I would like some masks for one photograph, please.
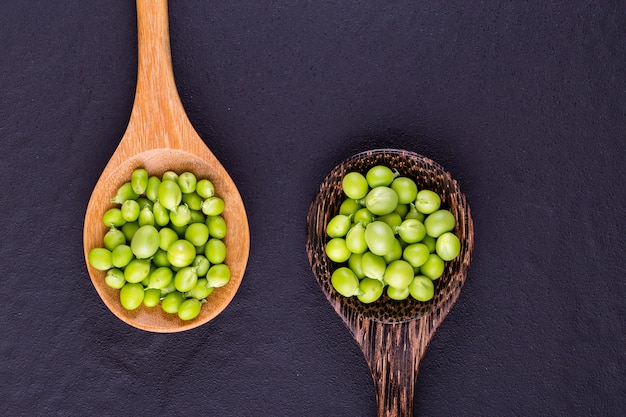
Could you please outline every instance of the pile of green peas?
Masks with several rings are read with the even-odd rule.
[[[339,265],[331,276],[331,283],[337,292],[346,297],[356,296],[362,303],[371,303],[377,300],[385,293],[390,299],[403,300],[410,296],[419,301],[427,301],[433,298],[435,291],[434,283],[444,272],[445,262],[453,260],[460,252],[460,241],[453,231],[456,225],[456,220],[450,211],[441,207],[441,198],[436,192],[426,189],[418,190],[415,180],[404,176],[384,165],[375,165],[364,174],[357,172],[348,172],[342,180],[342,190],[346,197],[340,205],[339,213],[330,219],[326,226],[327,241],[325,251],[329,259]]]
[[[161,176],[149,175],[146,169],[138,168],[133,171],[130,180],[122,185],[111,200],[114,206],[105,212],[102,219],[108,229],[103,239],[103,247],[93,248],[87,255],[91,267],[106,272],[105,281],[108,286],[119,290],[120,303],[126,310],[134,310],[140,306],[155,307],[160,304],[164,312],[178,315],[181,320],[191,320],[199,315],[202,305],[215,288],[226,285],[230,279],[230,268],[224,263],[226,256],[226,246],[223,241],[227,230],[225,221],[222,215],[225,205],[224,200],[215,195],[215,187],[209,179],[199,179],[191,172],[176,173],[168,170]]]

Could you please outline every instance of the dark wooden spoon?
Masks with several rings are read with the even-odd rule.
[[[473,249],[473,225],[469,207],[455,179],[437,163],[423,156],[409,151],[392,149],[380,149],[363,152],[346,159],[333,169],[324,180],[308,212],[307,251],[312,270],[327,299],[341,318],[362,350],[373,376],[379,417],[408,417],[413,415],[414,389],[420,362],[433,335],[456,301],[464,284]],[[461,242],[461,251],[458,257],[447,264],[444,275],[435,281],[435,297],[427,302],[420,302],[411,298],[401,301],[392,300],[385,296],[371,304],[363,304],[355,297],[347,298],[338,294],[331,285],[331,274],[337,267],[325,254],[324,247],[326,242],[325,227],[329,220],[339,212],[339,207],[344,198],[341,182],[346,173],[353,171],[364,173],[370,168],[379,164],[384,164],[415,180],[419,189],[429,189],[438,193],[442,198],[442,205],[453,213],[457,221],[455,231]]]

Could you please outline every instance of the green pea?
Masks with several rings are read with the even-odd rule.
[[[178,178],[178,174],[175,172],[170,170],[163,172],[162,179],[163,181],[167,180],[175,182],[177,182]]]
[[[130,244],[133,254],[139,259],[147,259],[154,255],[159,247],[160,238],[159,233],[155,227],[150,225],[143,225],[134,234]]]
[[[139,222],[133,221],[135,222],[129,222],[124,224],[121,228],[121,229],[125,236],[127,242],[130,242],[135,233],[139,228],[140,227],[138,223]]]
[[[144,226],[148,225],[153,226],[156,224],[154,214],[151,207],[145,206],[144,207],[141,211],[140,211],[138,219],[138,223],[140,226]]]
[[[154,203],[152,211],[154,217],[154,221],[157,225],[162,227],[167,225],[170,220],[170,215],[168,210],[157,200]]]
[[[132,250],[129,245],[123,244],[114,248],[111,255],[112,262],[113,266],[119,268],[123,268],[128,265],[128,264],[134,257]]]
[[[428,301],[433,298],[434,294],[434,284],[432,280],[427,277],[423,275],[419,275],[414,277],[413,281],[409,285],[408,289],[412,297],[417,300],[422,302]]]
[[[331,283],[334,289],[340,294],[347,297],[350,297],[354,295],[358,295],[360,293],[359,286],[359,280],[353,272],[349,268],[345,267],[340,267],[333,272],[331,276]]]
[[[94,248],[89,251],[88,256],[88,260],[90,265],[94,268],[98,270],[104,271],[109,269],[113,266],[112,262],[111,251],[105,248]]]
[[[430,236],[426,235],[422,240],[420,243],[426,245],[430,253],[434,253],[436,250],[436,239]]]
[[[334,238],[339,237],[343,237],[347,234],[350,229],[352,223],[349,216],[339,214],[333,217],[328,223],[326,227],[326,232],[329,237]]]
[[[443,273],[445,268],[445,264],[443,260],[436,254],[430,254],[427,260],[424,264],[420,266],[420,270],[421,274],[426,276],[432,280],[438,279]]]
[[[142,285],[145,289],[148,286],[149,282],[150,274],[148,274],[141,282]],[[153,270],[153,266],[151,264],[151,271]]]
[[[201,310],[201,305],[200,301],[194,298],[190,298],[182,302],[179,307],[177,312],[178,316],[181,320],[187,321],[196,318],[199,314]]]
[[[446,232],[452,231],[456,225],[456,221],[454,217],[450,211],[443,209],[438,210],[427,216],[424,222],[425,230],[428,235],[436,238]]]
[[[404,217],[405,220],[410,219],[416,219],[422,222],[424,221],[425,217],[424,213],[419,212],[415,206],[416,205],[412,203],[408,205],[410,206],[408,211]]]
[[[390,226],[392,230],[396,230],[401,224],[403,221],[402,217],[397,213],[394,211],[392,213],[378,217],[377,220],[382,221],[389,225]]]
[[[196,272],[199,277],[202,277],[206,275],[210,267],[210,263],[208,259],[203,255],[197,255],[192,263],[192,267],[196,268]]]
[[[185,232],[185,239],[190,242],[195,246],[201,246],[207,243],[209,236],[209,228],[203,223],[193,223],[188,226]]]
[[[376,255],[382,256],[390,252],[393,248],[395,237],[393,231],[386,223],[379,221],[375,221],[366,225],[365,233],[365,237],[369,250]]]
[[[211,197],[215,195],[215,189],[213,184],[210,180],[206,179],[202,179],[196,183],[196,192],[204,199]]]
[[[154,176],[149,176],[147,186],[145,192],[147,198],[153,202],[157,201],[159,197],[158,192],[159,194],[159,187],[162,181],[158,177]]]
[[[182,204],[177,207],[173,210],[170,211],[170,220],[173,225],[178,227],[182,227],[188,225],[191,219],[191,212],[186,205]]]
[[[429,214],[434,212],[439,209],[441,204],[441,200],[440,196],[436,193],[430,190],[422,190],[418,192],[417,197],[415,203],[416,209],[425,214]]]
[[[389,186],[397,175],[389,168],[383,165],[378,165],[369,169],[366,174],[366,178],[368,185],[372,188],[380,186]]]
[[[220,198],[216,196],[212,196],[205,199],[202,203],[202,211],[205,215],[210,216],[216,216],[222,214],[225,208],[225,202]]]
[[[152,261],[156,267],[170,267],[171,265],[169,261],[167,256],[167,252],[164,250],[159,248],[155,254],[152,259]]]
[[[174,280],[172,279],[168,285],[161,289],[161,298],[164,298],[166,295],[174,292],[178,293],[178,291],[176,291],[174,284]]]
[[[120,293],[119,295],[122,306],[127,310],[134,310],[140,306],[143,300],[144,296],[144,290],[143,286],[139,283],[127,283],[120,289]]]
[[[143,304],[147,307],[152,308],[150,307],[155,307],[159,303],[161,295],[161,291],[158,289],[146,289],[144,293]]]
[[[230,281],[231,273],[229,267],[225,264],[220,264],[211,266],[206,276],[207,281],[209,286],[217,288],[225,285]]]
[[[198,300],[202,300],[207,298],[214,290],[214,288],[208,285],[208,282],[206,278],[200,278],[197,282],[193,289],[188,292],[186,296],[194,298]]]
[[[103,239],[103,243],[105,248],[111,251],[113,251],[117,246],[122,245],[126,243],[126,238],[123,232],[119,230],[113,226],[105,235]]]
[[[183,294],[177,291],[173,291],[166,294],[163,298],[161,302],[161,309],[167,313],[176,314],[180,306],[185,299]]]
[[[342,180],[342,189],[345,195],[352,199],[357,200],[363,199],[366,195],[368,191],[368,183],[365,177],[361,174],[357,172],[351,172],[346,174]]]
[[[176,182],[171,180],[166,180],[164,179],[159,186],[158,193],[158,199],[161,204],[166,208],[171,211],[177,208],[180,204],[182,200],[182,192]]]
[[[159,236],[159,248],[163,250],[167,251],[170,245],[174,242],[178,240],[179,238],[178,234],[172,229],[167,227],[164,227],[158,230]]]
[[[423,223],[416,219],[407,219],[402,222],[399,227],[395,230],[405,243],[414,243],[419,242],[423,239],[426,234],[426,229]]]
[[[153,206],[153,202],[147,198],[143,197],[139,197],[136,201],[137,201],[139,205],[141,210],[145,209],[147,207],[151,210]]]
[[[135,200],[139,197],[139,194],[133,191],[132,186],[130,182],[125,182],[117,191],[115,197],[111,199],[111,203],[118,204],[122,205],[125,201],[130,199]]]
[[[121,212],[122,216],[126,222],[133,222],[137,220],[140,212],[140,208],[139,203],[135,200],[126,200],[121,207]]]
[[[177,181],[179,186],[183,194],[187,194],[195,192],[196,188],[197,180],[196,176],[191,172],[184,172],[179,175]]]
[[[123,226],[126,222],[123,217],[120,208],[111,208],[105,212],[103,216],[103,220],[104,224],[108,227],[119,227]]]
[[[176,272],[174,279],[175,286],[176,290],[184,293],[191,290],[196,284],[198,277],[195,268],[188,266],[182,268]]]
[[[185,240],[180,239],[172,243],[169,247],[167,251],[167,256],[168,260],[173,266],[181,268],[190,265],[193,261],[196,255],[195,247],[189,242]]]
[[[131,182],[132,190],[138,195],[145,193],[147,188],[149,176],[147,171],[142,168],[138,168],[133,171],[131,175]]]
[[[149,281],[147,287],[153,289],[158,289],[160,290],[164,288],[171,282],[173,277],[173,273],[171,269],[167,267],[158,267],[151,272],[149,276]]]
[[[328,241],[325,247],[325,251],[327,255],[331,260],[335,262],[340,263],[346,262],[349,258],[351,254],[350,250],[347,247],[345,239],[341,238],[333,238]]]
[[[179,238],[183,239],[184,237],[185,232],[188,226],[189,225],[178,226],[172,223],[171,222],[168,226],[174,231],[176,232],[179,237]]]
[[[205,254],[206,244],[199,246],[195,246],[197,256],[198,255],[203,255]]]
[[[428,248],[425,244],[421,243],[415,243],[405,247],[401,257],[410,264],[414,268],[422,266],[428,259],[430,252]]]
[[[391,286],[387,286],[387,288],[386,292],[388,297],[395,300],[400,301],[405,299],[409,296],[410,292],[408,287],[397,288]]]
[[[365,228],[362,224],[358,223],[348,231],[345,239],[346,245],[350,252],[354,254],[361,254],[365,252],[369,248],[365,239]]]
[[[383,285],[381,281],[374,279],[369,278],[365,278],[360,281],[359,289],[360,294],[356,296],[361,302],[366,303],[371,303],[377,300],[382,296],[383,290]]]
[[[378,186],[372,189],[367,195],[364,200],[365,206],[371,213],[377,216],[385,215],[394,212],[398,204],[398,196],[394,190],[388,187],[382,186]]]
[[[403,248],[401,242],[396,238],[394,242],[392,250],[384,255],[383,254],[384,261],[388,264],[394,261],[402,258],[403,250]]]
[[[222,216],[208,216],[205,224],[208,226],[210,235],[215,238],[222,239],[226,236],[227,232],[227,226],[225,220]]]
[[[361,265],[362,271],[366,277],[379,280],[383,280],[385,272],[387,265],[385,261],[381,256],[373,254],[372,252],[367,252],[362,255],[361,261]]]
[[[347,198],[342,202],[340,206],[339,213],[340,214],[348,216],[354,215],[355,212],[361,208],[362,208],[362,205],[357,201],[353,199],[349,198]]]
[[[362,268],[362,258],[363,254],[354,253],[349,257],[348,262],[349,269],[350,268],[358,278],[361,279],[365,277],[365,275]]]
[[[139,283],[149,276],[151,270],[150,261],[143,259],[134,259],[125,267],[124,272],[124,276],[127,282],[132,283]]]
[[[414,273],[413,268],[407,261],[401,260],[396,260],[389,264],[386,269],[384,275],[384,282],[393,287],[398,288],[405,288],[410,284],[414,277]]]
[[[190,209],[195,210],[201,210],[203,198],[196,192],[191,192],[193,193],[184,193],[182,197],[182,202],[186,204]]]
[[[115,268],[113,268],[108,270],[105,276],[105,283],[111,288],[117,289],[121,289],[126,283],[124,276],[124,274],[122,270]]]
[[[213,238],[207,241],[205,249],[205,255],[211,264],[219,264],[225,261],[226,255],[226,246],[222,240]]]
[[[410,205],[409,204],[405,204],[399,203],[394,212],[395,213],[396,213],[404,220],[410,209]]]
[[[374,221],[374,215],[366,208],[362,208],[358,210],[357,210],[354,215],[353,220],[354,223],[360,223],[366,226],[368,224]]]
[[[460,252],[460,241],[456,235],[450,232],[445,232],[437,238],[436,245],[436,251],[437,255],[445,261],[450,261],[457,257]]]
[[[396,177],[391,184],[391,188],[397,193],[398,197],[399,203],[406,204],[414,202],[417,196],[418,189],[416,183],[412,179],[405,177]]]
[[[190,218],[189,223],[205,223],[206,221],[206,216],[199,210],[192,210],[190,207]]]

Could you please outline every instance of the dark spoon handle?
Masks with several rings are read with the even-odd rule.
[[[386,324],[366,319],[361,320],[349,326],[355,339],[361,348],[372,373],[377,402],[378,417],[413,417],[414,390],[420,361],[434,332],[433,327],[428,325],[428,317],[403,323]]]

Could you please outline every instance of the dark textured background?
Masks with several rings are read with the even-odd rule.
[[[135,330],[114,317],[99,299],[87,275],[82,252],[82,219],[92,187],[124,132],[132,104],[136,74],[136,14],[132,0],[87,1],[3,0],[0,4],[0,173],[3,189],[0,204],[0,415],[160,415],[361,417],[376,414],[372,381],[361,352],[322,295],[310,270],[304,249],[306,212],[321,180],[338,161],[358,151],[385,146],[409,149],[433,158],[454,174],[472,206],[476,232],[475,258],[459,301],[433,339],[420,368],[414,411],[422,416],[621,416],[626,408],[626,285],[625,256],[626,5],[624,1],[447,2],[443,1],[170,1],[172,60],[179,91],[192,123],[237,183],[248,211],[252,242],[247,274],[233,303],[210,324],[181,334],[161,335]]]

